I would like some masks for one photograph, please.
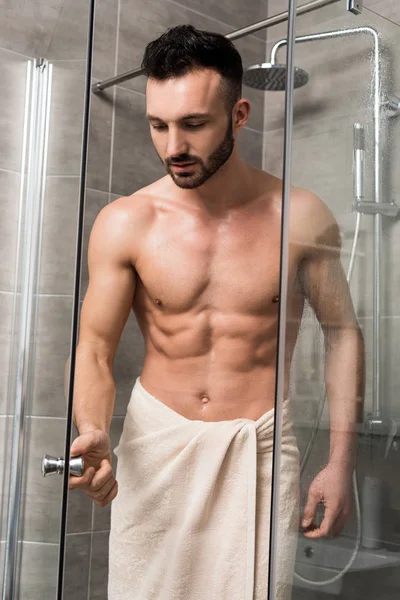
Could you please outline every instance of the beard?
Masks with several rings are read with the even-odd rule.
[[[218,171],[227,161],[231,155],[234,147],[234,139],[232,131],[232,116],[229,121],[227,130],[224,138],[220,145],[211,153],[206,162],[199,157],[187,154],[182,154],[173,158],[166,159],[165,166],[167,171],[177,186],[184,189],[194,189],[200,187]],[[200,166],[198,173],[194,171],[190,164],[187,171],[181,173],[177,173],[172,170],[171,164],[175,164],[179,165],[181,163],[194,163]]]

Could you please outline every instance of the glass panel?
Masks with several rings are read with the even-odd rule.
[[[145,78],[138,76],[92,96],[91,124],[82,283],[84,299],[76,361],[74,396],[75,415],[87,428],[99,427],[109,433],[113,462],[119,484],[118,495],[112,505],[114,535],[111,528],[111,573],[109,597],[130,597],[133,588],[141,598],[188,600],[204,598],[254,598],[267,598],[273,433],[273,417],[264,431],[267,452],[256,454],[253,419],[246,419],[252,446],[245,445],[246,463],[234,495],[227,489],[216,459],[227,465],[231,459],[223,457],[230,445],[219,433],[221,424],[207,421],[224,421],[228,435],[234,416],[252,415],[256,418],[274,407],[280,247],[280,211],[276,212],[269,238],[270,214],[254,215],[247,241],[253,239],[258,228],[259,249],[232,244],[222,273],[220,259],[213,253],[205,266],[209,236],[215,224],[215,213],[206,227],[196,218],[185,220],[197,197],[183,194],[178,185],[168,197],[154,182],[166,174],[154,149],[146,119]],[[251,0],[243,10],[243,2],[217,3],[213,0],[184,2],[140,3],[140,19],[129,1],[123,0],[96,11],[96,41],[106,32],[115,45],[99,43],[94,58],[94,76],[103,80],[139,67],[146,44],[159,36],[167,27],[188,22],[201,30],[225,33],[287,10],[289,3],[280,1],[266,11],[266,2]],[[123,254],[137,272],[137,292],[133,297],[128,271],[118,280],[105,271],[117,236],[105,225],[119,205],[131,219],[137,218],[143,198],[163,216],[163,202],[169,216],[163,225],[148,232],[138,244],[140,229],[132,220],[132,231],[124,242]],[[104,506],[94,505],[91,524],[90,598],[107,596],[111,504]],[[266,93],[246,86],[242,93],[252,104],[250,119],[238,136],[238,148],[243,161],[259,169],[263,166],[263,151],[269,147],[269,132],[264,133]],[[245,67],[265,62],[267,56],[266,29],[235,41]],[[145,374],[142,390],[136,382],[136,392],[129,411],[137,410],[133,423],[149,433],[128,442],[130,423],[127,407],[136,381]],[[186,426],[179,441],[180,428],[171,425],[194,420],[194,426],[215,425],[214,437],[200,436],[196,451],[196,433]],[[254,525],[256,493],[254,477],[249,484],[249,495],[241,496],[258,457],[264,478],[257,490],[257,533]],[[169,119],[176,104],[164,96],[157,115]],[[175,459],[192,451],[194,464],[184,463],[175,471]],[[207,516],[201,525],[189,511],[197,503]],[[231,505],[237,491],[248,511],[246,515]],[[89,285],[87,248],[92,233],[93,260]],[[239,466],[233,457],[225,483],[230,485]],[[76,572],[66,571],[66,582],[81,577],[82,564],[76,562]],[[215,206],[219,206],[220,194],[231,182],[222,179],[215,192]],[[84,497],[71,492],[69,500],[86,507]],[[210,480],[190,476],[201,466]],[[214,460],[217,484],[205,467]],[[86,532],[87,522],[76,523],[73,533]],[[278,181],[274,199],[281,206],[281,188]],[[275,139],[278,148],[283,146],[283,129]],[[94,464],[99,468],[99,458],[109,458],[107,446]],[[215,262],[214,284],[207,282]],[[195,108],[188,98],[181,110]],[[114,304],[117,298],[120,309],[116,318]],[[97,267],[94,252],[102,252]],[[153,422],[161,431],[149,432]],[[71,451],[81,450],[76,439]],[[100,330],[105,336],[95,345]],[[110,356],[119,341],[114,361]],[[183,443],[184,453],[173,445]],[[282,163],[277,175],[282,180]],[[268,325],[262,320],[268,311]],[[211,148],[218,137],[213,133]],[[201,153],[194,143],[193,152]],[[136,449],[129,457],[128,448]]]
[[[308,519],[299,529],[292,599],[336,597],[345,599],[394,598],[400,594],[398,455],[397,429],[399,414],[395,343],[399,340],[396,296],[399,270],[396,261],[398,222],[398,175],[395,165],[399,149],[395,133],[398,126],[399,101],[395,94],[398,87],[399,65],[400,8],[391,3],[369,0],[359,16],[348,12],[343,1],[297,18],[295,62],[308,76],[299,77],[299,86],[295,91],[293,139],[292,190],[290,209],[290,260],[286,342],[287,381],[301,463],[300,516]],[[266,152],[265,170],[279,171],[281,158],[274,153],[273,141],[282,126],[282,104],[278,96],[269,94],[267,128],[270,132],[270,150]],[[272,28],[271,46],[284,37],[284,31]],[[358,434],[358,452],[355,448],[355,430]],[[277,551],[285,553],[285,541]]]
[[[26,2],[15,10],[9,6],[0,8],[0,75],[2,88],[0,130],[1,143],[0,160],[0,203],[1,209],[0,238],[0,351],[2,361],[0,380],[1,505],[0,536],[0,580],[3,600],[56,598],[59,552],[64,531],[61,515],[63,493],[61,476],[43,478],[41,472],[42,456],[46,454],[64,456],[66,425],[66,402],[64,398],[64,365],[69,353],[76,253],[76,237],[81,169],[88,20],[88,6],[82,7],[79,17],[71,10],[73,2],[68,1],[57,7],[41,4],[39,20],[36,2]],[[72,47],[70,25],[76,18],[79,27]]]

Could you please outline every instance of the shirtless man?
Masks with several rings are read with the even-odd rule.
[[[192,421],[216,422],[239,419],[257,420],[274,407],[278,324],[282,180],[242,162],[236,143],[239,130],[247,124],[250,105],[241,95],[242,64],[238,53],[226,38],[182,25],[148,45],[144,60],[147,76],[147,114],[153,143],[168,174],[148,187],[111,203],[99,213],[91,234],[89,249],[90,282],[82,308],[75,381],[74,419],[80,434],[71,447],[71,455],[83,454],[87,468],[82,478],[71,478],[70,489],[81,489],[101,507],[115,500],[119,490],[111,466],[109,431],[116,392],[112,368],[118,342],[132,308],[145,340],[145,356],[140,381],[144,389],[170,409]],[[363,343],[340,260],[340,236],[334,217],[322,201],[305,189],[291,188],[289,277],[288,281],[286,354],[287,360],[286,395],[289,390],[289,369],[305,301],[310,302],[325,334],[326,382],[331,424],[330,461],[311,484],[301,524],[310,538],[339,534],[351,509],[351,476],[355,466],[356,428],[363,402]],[[312,527],[318,503],[325,504],[325,517],[319,527]],[[188,591],[187,600],[198,599]]]

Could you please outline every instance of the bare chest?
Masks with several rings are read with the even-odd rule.
[[[180,313],[208,308],[226,313],[236,313],[261,315],[277,309],[280,273],[280,220],[251,216],[205,227],[193,220],[160,222],[148,237],[136,267],[140,281],[137,291],[137,302],[157,305],[170,313]]]

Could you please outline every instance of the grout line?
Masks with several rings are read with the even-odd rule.
[[[370,12],[375,15],[396,26],[399,27],[400,27],[400,23],[398,23],[379,13],[369,7],[364,7],[365,10]]]
[[[110,193],[107,191],[98,189],[89,187],[86,187],[86,190],[108,195]]]
[[[144,98],[146,97],[145,93],[133,89],[129,87],[124,87],[124,85],[122,84],[120,85],[115,86],[116,89],[119,88],[125,91],[131,92],[132,93],[143,97]]]
[[[80,175],[72,175],[74,174],[66,175],[60,174],[56,174],[54,175],[47,175],[47,179],[54,178],[58,178],[60,179],[65,178],[72,179],[70,178],[80,179]]]
[[[21,172],[19,171],[15,171],[10,169],[0,168],[0,172],[9,173],[21,176]]]
[[[176,0],[166,0],[180,8],[184,8],[190,12],[224,26],[228,28],[233,28],[232,31],[236,31],[240,27],[222,21],[206,14],[200,12],[192,8],[187,7],[184,3],[177,2]],[[263,42],[262,38],[259,38],[257,35],[251,34],[246,36],[257,40]]]
[[[110,530],[108,529],[106,530],[92,531],[74,532],[68,533],[67,536],[69,537],[75,536],[73,537],[88,535],[100,533],[102,534],[105,533],[109,533]]]
[[[264,136],[264,132],[257,130],[247,126],[247,125],[242,129],[248,130],[246,131],[250,131],[257,134]]]
[[[27,60],[34,60],[34,57],[29,55],[18,52],[2,47],[0,47],[0,51],[3,52],[9,53],[19,57],[21,57]]]
[[[38,295],[39,299],[42,297],[51,298],[63,298],[72,299],[74,298],[73,294],[50,294],[42,293]]]
[[[26,539],[22,540],[21,539],[20,543],[25,544],[32,544],[49,546],[58,548],[59,547],[59,543],[57,542],[45,542],[41,541],[25,540]]]
[[[80,59],[54,59],[50,57],[48,60],[52,63],[50,64],[63,63],[79,63],[86,64],[87,62],[88,61],[84,58]]]

